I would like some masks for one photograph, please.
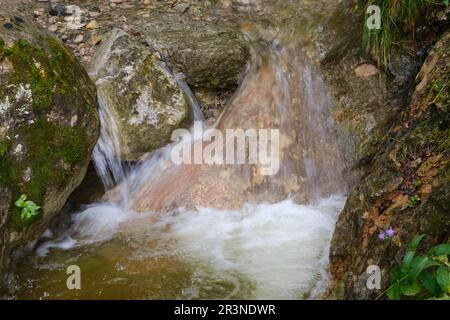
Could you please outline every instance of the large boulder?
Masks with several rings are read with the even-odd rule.
[[[138,160],[143,154],[153,151],[169,142],[173,130],[183,126],[187,126],[192,118],[189,104],[184,92],[178,85],[176,80],[169,72],[146,47],[130,38],[128,34],[116,28],[106,35],[95,55],[89,70],[90,75],[96,80],[98,89],[106,108],[112,113],[117,122],[118,129],[123,143],[122,157],[127,160]]]
[[[394,266],[400,263],[411,240],[417,234],[426,234],[424,249],[450,240],[450,160],[449,114],[450,98],[448,87],[450,68],[450,35],[448,31],[435,46],[423,65],[417,77],[417,83],[409,106],[392,126],[388,133],[378,138],[378,145],[384,145],[367,165],[364,178],[360,182],[350,193],[346,205],[337,222],[331,246],[330,256],[332,279],[331,296],[335,298],[357,299],[374,298],[389,285]],[[367,275],[366,268],[370,265],[379,265],[382,273],[382,290],[369,290],[366,285]],[[391,241],[381,241],[378,237],[379,231],[393,227],[395,234]]]
[[[164,57],[171,68],[185,75],[187,83],[194,88],[219,89],[236,87],[240,76],[244,70],[249,57],[249,50],[243,41],[239,32],[222,22],[215,22],[201,21],[185,14],[169,13],[161,14],[153,11],[143,22],[139,30],[146,42],[153,50],[157,51]]]
[[[87,168],[92,150],[98,138],[99,127],[96,88],[85,71],[75,58],[61,43],[45,33],[38,31],[17,14],[0,11],[0,111],[0,275],[3,275],[11,248],[27,241],[43,231],[52,217],[61,209],[71,192],[81,183]],[[27,217],[21,214],[21,209],[15,205],[15,201],[23,194],[41,208],[35,216]]]

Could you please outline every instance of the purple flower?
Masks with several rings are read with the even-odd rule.
[[[387,231],[386,229],[386,235],[391,238],[394,236],[395,232],[392,228],[391,226]]]
[[[385,232],[381,230],[378,236],[379,241],[380,240],[384,240],[385,238]]]

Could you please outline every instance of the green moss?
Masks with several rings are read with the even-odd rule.
[[[2,61],[4,57],[4,53],[2,52],[4,52],[3,47],[4,49],[5,44],[4,40],[0,37],[0,62]]]
[[[413,124],[411,131],[404,135],[399,141],[400,148],[398,156],[400,161],[413,160],[425,155],[425,154],[446,153],[450,152],[450,132],[449,123],[445,115],[439,112],[433,107],[431,107],[425,119],[422,120]]]
[[[7,134],[19,138],[14,142],[0,139],[0,183],[8,186],[12,193],[12,199],[17,199],[21,194],[25,194],[38,205],[43,206],[46,192],[51,191],[57,194],[59,190],[63,191],[75,173],[74,169],[81,161],[85,160],[95,139],[92,132],[88,135],[85,131],[91,127],[70,127],[57,120],[48,120],[50,114],[55,114],[63,120],[75,113],[81,117],[95,120],[97,116],[95,107],[96,101],[95,88],[74,57],[65,47],[56,40],[46,35],[35,38],[32,42],[22,39],[16,41],[6,47],[0,37],[0,64],[6,57],[12,66],[12,72],[2,82],[7,85],[0,86],[0,100],[8,96],[13,104],[9,116],[13,119],[18,118],[8,130]],[[23,109],[13,98],[19,85],[29,86],[32,92],[32,104],[24,107],[30,107],[29,113],[22,113]],[[20,209],[11,204],[10,222],[12,229],[21,230],[29,224],[39,219],[39,215],[25,222],[20,219]],[[17,143],[22,144],[24,151],[20,157],[9,151]],[[29,171],[31,179],[25,179]],[[35,122],[26,121],[31,119]]]
[[[36,48],[27,41],[22,39],[16,42],[11,48],[4,48],[3,51],[13,65],[14,71],[10,78],[10,82],[15,84],[24,83],[30,84],[33,94],[33,110],[48,109],[52,106],[53,98],[53,93],[55,82],[51,75],[47,73],[45,67],[48,63],[47,57],[41,48]]]
[[[366,23],[368,16],[366,15],[364,20],[363,41],[363,45],[367,52],[371,53],[374,58],[380,63],[382,62],[387,65],[391,55],[393,45],[413,40],[414,35],[417,22],[423,14],[437,6],[448,6],[448,0],[405,0],[401,1],[383,0],[363,0],[367,7],[370,5],[377,5],[380,9],[381,27],[379,30],[375,29],[371,30],[368,29]]]
[[[11,144],[11,141],[7,139],[5,139],[0,141],[0,160],[4,158],[7,154],[8,151]]]
[[[59,92],[63,95],[70,95],[74,93],[73,84],[77,82],[76,73],[74,69],[75,61],[74,57],[70,54],[68,50],[56,40],[50,37],[47,37],[47,42],[49,46],[51,53],[51,57],[49,61],[49,66],[55,76],[55,80],[58,85]]]
[[[45,193],[49,186],[60,188],[64,187],[65,181],[71,176],[73,167],[83,159],[83,155],[87,152],[86,138],[84,133],[74,128],[62,128],[55,125],[44,120],[39,119],[36,123],[22,129],[23,135],[25,140],[26,158],[19,161],[10,157],[5,157],[0,160],[0,182],[10,185],[13,192],[13,198],[17,198],[20,194],[26,194],[38,204],[42,204],[44,199]],[[13,210],[12,215],[12,225],[19,229],[22,227],[20,217],[20,210]],[[32,168],[32,179],[28,182],[23,182],[23,177],[28,167]]]
[[[50,54],[48,56],[43,48],[36,46],[23,39],[18,40],[11,48],[0,47],[0,58],[3,54],[13,63],[14,71],[9,81],[14,84],[26,83],[30,84],[33,94],[33,110],[36,112],[48,111],[52,106],[56,95],[68,96],[74,93],[73,85],[76,81],[75,71],[73,65],[74,61],[72,55],[58,41],[49,37],[45,39],[48,45]]]

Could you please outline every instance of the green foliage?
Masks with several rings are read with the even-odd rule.
[[[417,250],[420,243],[425,235],[417,235],[412,241],[403,259],[402,264],[396,267],[394,271],[390,287],[377,298],[381,298],[386,293],[389,299],[398,300],[405,297],[424,299],[450,299],[450,266],[448,258],[450,254],[450,243],[440,244],[432,248],[425,254],[420,254]]]
[[[449,102],[450,104],[449,85],[449,81],[447,80],[444,85],[440,80],[436,80],[433,84],[431,91],[431,93],[434,97],[430,103],[431,104],[445,104],[448,108]]]
[[[31,219],[39,214],[40,210],[41,207],[34,203],[33,201],[27,200],[27,195],[23,194],[16,200],[15,205],[16,207],[21,208],[20,218],[23,223],[28,223]]]
[[[390,58],[392,45],[399,42],[402,34],[406,34],[410,37],[414,37],[414,33],[417,20],[420,11],[427,7],[435,5],[441,5],[448,6],[449,0],[367,0],[367,6],[372,5],[376,5],[380,7],[381,11],[381,28],[378,30],[369,30],[364,22],[363,41],[363,46],[367,52],[371,53],[378,62],[382,62],[386,65]],[[364,20],[367,21],[367,15]]]
[[[407,204],[409,208],[412,208],[416,206],[421,199],[419,197],[414,195],[414,196],[409,197],[408,200]]]
[[[421,157],[423,158],[436,153],[445,154],[450,152],[450,130],[448,127],[448,112],[441,112],[436,108],[430,106],[420,121],[413,121],[407,134],[403,134],[397,141],[399,145],[398,160],[401,162],[408,161],[412,161]]]
[[[10,141],[5,139],[5,140],[0,141],[0,161],[5,157],[10,145]]]
[[[64,185],[67,178],[71,175],[72,169],[75,166],[83,159],[88,151],[87,149],[86,136],[80,129],[67,127],[59,127],[56,125],[39,118],[35,123],[21,129],[27,150],[25,154],[25,158],[20,161],[6,155],[0,162],[0,182],[10,186],[16,195],[25,194],[37,201],[42,201],[44,196],[45,191],[50,185],[58,188]],[[31,166],[33,175],[31,180],[24,183],[23,180],[24,172]],[[19,213],[12,215],[17,218],[13,221],[20,225]]]

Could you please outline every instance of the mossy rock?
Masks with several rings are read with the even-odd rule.
[[[49,221],[62,207],[70,194],[82,181],[87,168],[92,150],[98,138],[99,126],[96,89],[86,72],[67,48],[49,35],[39,31],[15,13],[0,11],[0,21],[9,21],[8,28],[0,25],[0,184],[11,193],[7,210],[1,210],[7,221],[4,232],[9,235],[1,250],[27,241],[44,230]],[[22,194],[26,194],[29,199],[42,207],[39,215],[28,221],[22,221],[19,208],[14,207],[14,201]]]
[[[88,68],[91,75],[97,82],[97,86],[107,109],[115,116],[124,148],[121,155],[123,159],[135,161],[145,154],[163,146],[170,141],[172,131],[180,127],[189,126],[192,120],[191,109],[183,92],[172,75],[161,65],[153,54],[143,45],[131,39],[129,35],[122,30],[116,29],[106,35],[93,60],[92,66]]]

